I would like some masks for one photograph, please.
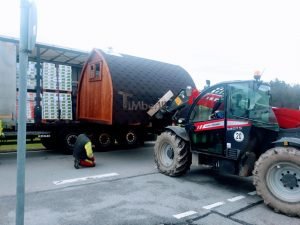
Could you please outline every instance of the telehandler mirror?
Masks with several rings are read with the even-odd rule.
[[[189,98],[192,94],[192,87],[191,86],[187,86],[186,91],[187,98],[188,96]]]
[[[206,86],[209,87],[210,87],[211,81],[210,80],[206,80]]]

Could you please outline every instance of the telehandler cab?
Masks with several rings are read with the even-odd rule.
[[[185,119],[179,119],[182,123],[175,126],[167,126],[157,139],[154,148],[155,161],[158,169],[161,173],[171,176],[180,176],[188,171],[192,163],[197,165],[202,164],[209,165],[222,172],[242,176],[253,176],[253,182],[259,195],[263,198],[265,203],[277,211],[292,216],[300,216],[300,130],[299,123],[300,117],[299,110],[295,110],[294,117],[298,122],[293,128],[283,129],[277,120],[280,113],[270,106],[270,86],[256,78],[256,80],[227,82],[220,83],[205,89],[193,102]]]

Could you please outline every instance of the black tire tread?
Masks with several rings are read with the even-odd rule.
[[[191,161],[191,155],[188,149],[187,143],[179,137],[174,134],[174,133],[167,131],[158,136],[154,148],[154,154],[155,162],[159,171],[164,174],[170,176],[179,176],[184,174],[190,169]],[[173,144],[173,149],[176,156],[176,162],[169,168],[165,168],[161,163],[159,159],[159,150],[160,152],[159,146],[162,144],[160,143],[165,141],[169,141],[168,142]]]
[[[253,173],[253,183],[256,188],[257,194],[263,198],[265,204],[270,207],[274,209],[275,212],[281,213],[285,214],[289,216],[296,216],[300,217],[300,202],[294,203],[289,203],[282,201],[274,196],[272,194],[269,190],[266,183],[265,179],[265,175],[268,168],[268,164],[271,165],[276,160],[278,160],[283,157],[291,156],[296,159],[298,164],[300,165],[300,151],[295,148],[291,147],[276,147],[271,149],[270,149],[260,156],[260,158],[256,161],[255,166]]]

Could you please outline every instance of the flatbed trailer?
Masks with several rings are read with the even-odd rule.
[[[179,66],[153,60],[117,53],[111,49],[105,50],[95,49],[91,52],[87,52],[38,43],[35,48],[29,56],[29,61],[27,79],[27,135],[36,135],[41,138],[42,144],[47,148],[58,148],[68,153],[72,153],[72,148],[79,133],[88,133],[92,135],[92,140],[97,148],[102,149],[107,148],[116,143],[134,146],[143,142],[145,135],[159,133],[168,121],[157,120],[148,115],[147,111],[165,92],[170,91],[175,94],[180,91],[182,87],[190,86],[195,87],[193,80],[187,72]],[[18,78],[18,39],[0,37],[0,73],[0,119],[3,123],[3,129],[4,137],[12,137],[17,134]]]

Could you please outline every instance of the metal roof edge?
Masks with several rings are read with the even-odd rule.
[[[36,46],[37,46],[41,47],[46,48],[57,50],[72,52],[78,54],[87,54],[87,55],[91,52],[89,51],[88,51],[66,47],[55,45],[49,44],[38,42],[37,41]],[[19,44],[19,39],[14,37],[4,36],[5,35],[0,35],[0,41],[9,42]]]

